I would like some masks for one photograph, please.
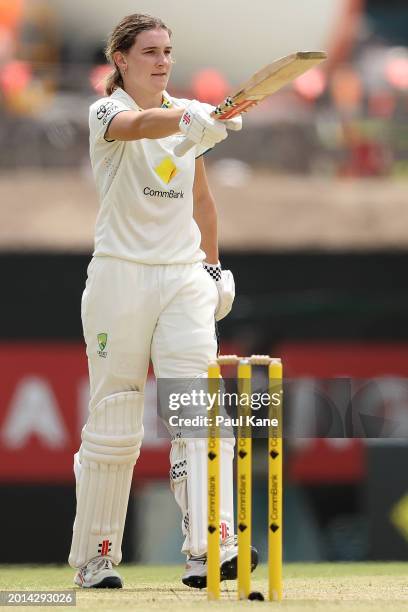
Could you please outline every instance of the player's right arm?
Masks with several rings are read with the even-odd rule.
[[[189,140],[206,148],[210,148],[227,137],[227,131],[224,124],[210,116],[207,107],[196,101],[191,101],[186,108],[159,109],[155,108],[139,111],[130,110],[116,114],[110,121],[105,134],[105,139],[109,141],[128,141],[142,139],[160,139],[179,132],[183,133]]]
[[[180,130],[179,125],[184,112],[184,108],[165,109],[154,108],[142,111],[136,111],[130,110],[116,115],[112,120],[105,135],[106,140],[128,141],[146,138],[151,139],[160,139],[172,135]]]

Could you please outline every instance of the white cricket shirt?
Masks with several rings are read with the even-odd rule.
[[[200,249],[201,237],[199,229],[193,218],[193,188],[195,165],[195,158],[205,152],[197,145],[180,159],[173,154],[174,148],[184,136],[174,135],[157,140],[143,139],[126,142],[105,140],[105,134],[110,122],[118,113],[133,110],[141,110],[136,103],[124,90],[119,88],[109,97],[103,98],[91,105],[89,118],[90,132],[90,154],[92,167],[100,200],[100,206],[96,222],[94,256],[111,256],[148,264],[170,264],[191,263],[204,260],[206,254]],[[186,106],[189,100],[171,98],[165,91],[162,107]]]

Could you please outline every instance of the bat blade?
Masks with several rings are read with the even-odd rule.
[[[271,63],[256,73],[232,96],[218,106],[214,112],[214,116],[221,120],[229,118],[241,113],[253,106],[274,93],[326,59],[327,55],[323,52],[297,52]],[[234,114],[232,108],[238,109]],[[228,113],[228,117],[223,115]]]
[[[300,76],[313,67],[324,61],[327,57],[325,52],[318,51],[316,52],[297,52],[277,60],[266,66],[257,72],[233,94],[216,107],[212,115],[219,120],[226,120],[248,111],[260,102]],[[174,153],[178,156],[182,156],[195,144],[186,139],[175,147]]]

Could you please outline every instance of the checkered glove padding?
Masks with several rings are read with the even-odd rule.
[[[235,286],[233,274],[230,270],[222,270],[220,264],[210,264],[203,262],[204,267],[213,279],[216,285],[219,297],[218,304],[215,314],[216,321],[218,321],[228,315],[231,310],[235,296]]]

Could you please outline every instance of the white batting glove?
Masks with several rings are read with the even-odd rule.
[[[242,129],[242,115],[237,115],[239,116],[234,117],[223,122],[227,129],[233,131],[238,131]]]
[[[219,297],[218,304],[215,314],[216,321],[218,321],[228,315],[231,310],[235,296],[235,284],[233,275],[230,270],[221,270],[221,263],[215,264],[209,264],[204,261],[203,266],[213,279],[216,285]]]
[[[228,134],[224,122],[221,122],[211,117],[204,106],[194,99],[187,107],[184,112],[179,123],[180,131],[185,135],[187,139],[192,141],[205,147],[211,148],[226,138]]]

